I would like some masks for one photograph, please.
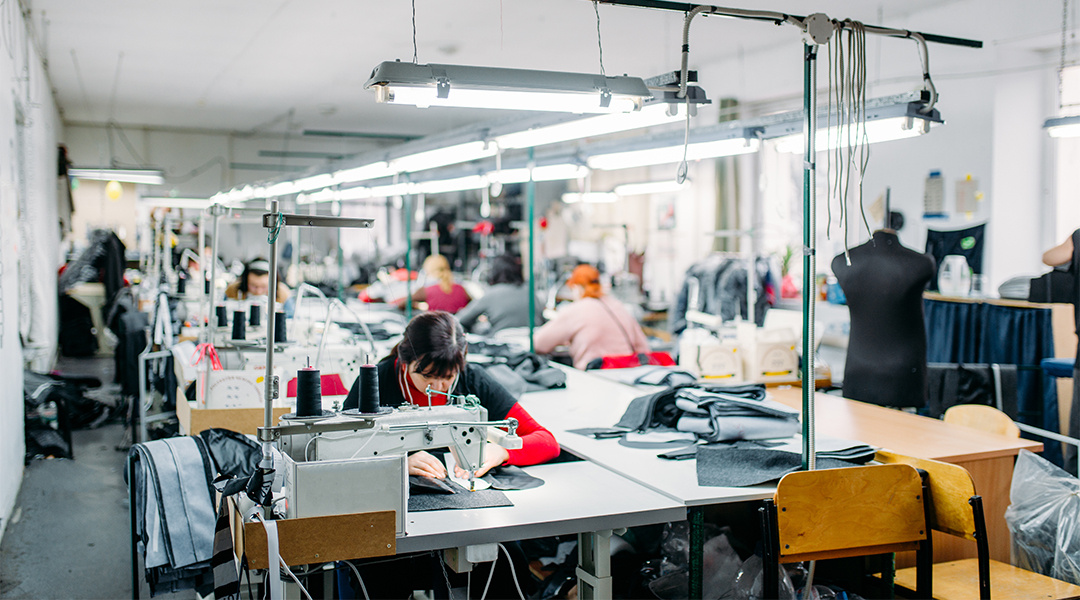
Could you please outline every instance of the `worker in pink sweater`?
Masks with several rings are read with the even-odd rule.
[[[590,265],[582,264],[575,268],[566,284],[570,289],[575,299],[569,306],[562,307],[554,318],[535,332],[534,345],[536,353],[550,353],[559,345],[568,344],[575,368],[584,369],[591,360],[607,356],[618,356],[650,352],[645,335],[636,321],[618,300],[604,294],[598,270]]]

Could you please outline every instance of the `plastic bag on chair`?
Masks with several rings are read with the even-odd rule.
[[[1021,450],[1015,466],[1010,493],[1011,503],[1005,515],[1013,541],[1014,564],[1022,568],[1080,585],[1080,523],[1080,481],[1046,460],[1030,452]]]

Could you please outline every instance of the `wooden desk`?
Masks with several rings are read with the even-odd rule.
[[[971,473],[977,492],[982,496],[992,558],[1006,563],[1010,560],[1010,536],[1004,518],[1005,510],[1009,504],[1009,493],[1015,457],[1021,449],[1037,452],[1042,450],[1042,443],[1024,439],[1014,439],[870,404],[819,393],[815,396],[817,435],[854,439],[901,454],[961,465]],[[935,533],[935,561],[940,562],[976,556],[974,543]],[[796,409],[801,409],[801,388],[772,389],[772,398]]]

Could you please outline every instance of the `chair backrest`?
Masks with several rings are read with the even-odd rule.
[[[935,530],[974,541],[976,540],[976,523],[970,499],[976,495],[974,484],[970,475],[963,467],[934,460],[917,458],[879,450],[874,458],[880,462],[890,464],[906,464],[929,474],[930,498],[931,507],[929,511],[931,527]]]
[[[775,504],[780,563],[915,550],[928,538],[920,477],[915,469],[905,464],[878,465],[790,473],[780,480],[774,500]]]
[[[1008,415],[994,407],[983,405],[967,404],[951,406],[944,414],[943,419],[947,423],[969,427],[1013,438],[1020,438],[1020,430]]]

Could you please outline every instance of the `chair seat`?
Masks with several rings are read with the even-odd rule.
[[[1069,583],[996,561],[990,561],[991,597],[995,600],[1010,600],[1067,599],[1080,598],[1080,587]],[[979,600],[978,560],[974,558],[934,564],[933,581],[934,598],[940,600]],[[916,568],[899,569],[895,576],[895,585],[910,593],[914,591],[916,584]]]

